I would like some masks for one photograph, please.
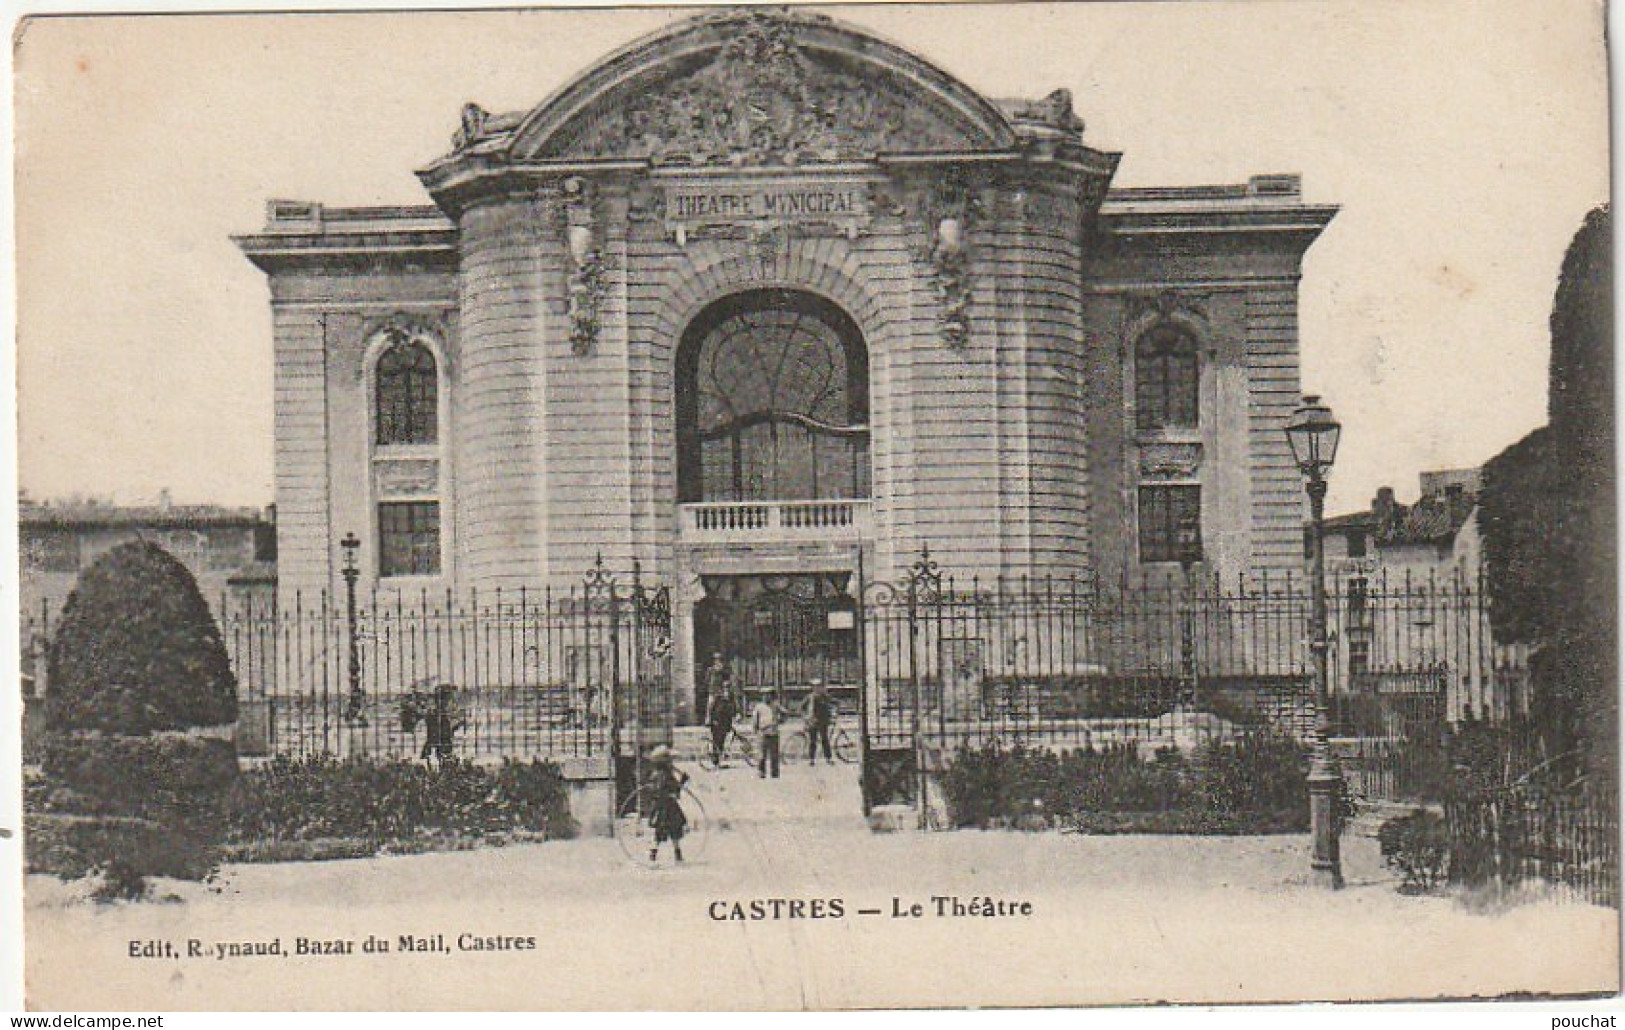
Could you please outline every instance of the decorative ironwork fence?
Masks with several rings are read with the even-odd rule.
[[[1309,637],[1311,598],[1307,578],[1291,575],[1222,581],[1178,572],[1110,585],[1079,577],[1008,580],[959,579],[939,569],[927,551],[900,581],[862,584],[863,737],[877,770],[867,786],[872,803],[888,800],[943,752],[993,743],[1047,747],[1132,746],[1148,756],[1158,748],[1188,749],[1271,728],[1303,739],[1313,730],[1318,710]],[[1333,579],[1329,591],[1331,731],[1356,793],[1369,798],[1412,797],[1435,769],[1444,728],[1461,717],[1507,718],[1527,708],[1527,678],[1517,654],[1493,647],[1480,585],[1461,577],[1344,577]]]
[[[323,594],[311,600],[296,594],[277,607],[233,610],[223,619],[222,632],[239,679],[244,737],[262,736],[264,750],[275,753],[358,752],[404,757],[425,754],[449,728],[453,753],[465,756],[608,757],[619,742],[670,738],[672,705],[669,669],[669,602],[665,590],[648,591],[638,577],[623,586],[599,566],[578,586],[565,591],[498,590],[374,598],[350,611]]]
[[[1454,882],[1504,892],[1539,881],[1562,897],[1611,906],[1619,905],[1618,824],[1617,791],[1581,783],[1561,789],[1539,789],[1524,785],[1488,790],[1450,799],[1444,806],[1451,847],[1450,876]]]
[[[808,664],[805,635],[767,641],[781,648],[774,686],[794,693],[805,670],[857,692],[865,751],[895,779],[914,781],[916,744],[932,751],[993,742],[1039,746],[1191,747],[1267,727],[1305,737],[1315,719],[1307,580],[1301,576],[1254,577],[1230,582],[1180,572],[1112,585],[1082,578],[957,579],[924,554],[901,581],[836,583],[837,598],[814,612],[820,624],[848,611],[852,647]],[[454,726],[454,754],[595,757],[613,754],[617,741],[669,739],[680,709],[669,668],[670,597],[637,573],[618,583],[601,567],[563,591],[504,590],[359,596],[352,612],[346,594],[284,595],[281,602],[223,599],[220,629],[240,683],[244,750],[418,755],[435,727]],[[1527,668],[1522,654],[1493,645],[1479,584],[1465,579],[1339,575],[1330,589],[1332,734],[1355,793],[1372,798],[1415,799],[1433,764],[1440,728],[1469,714],[1498,721],[1527,710]],[[45,610],[24,616],[24,660],[39,674],[55,613]],[[453,686],[447,703],[435,687]]]
[[[484,591],[374,595],[352,605],[344,594],[291,594],[279,604],[245,598],[220,605],[219,628],[239,684],[239,749],[246,754],[366,754],[390,757],[427,757],[439,744],[458,757],[608,758],[671,740],[676,707],[670,678],[670,603],[667,589],[647,587],[637,569],[629,581],[618,581],[599,562],[580,583],[565,591]],[[24,672],[41,675],[57,615],[47,608],[23,617]]]

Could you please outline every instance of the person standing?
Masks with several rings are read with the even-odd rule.
[[[443,764],[453,759],[455,735],[466,725],[466,719],[462,715],[456,702],[456,686],[443,682],[435,688],[432,705],[425,717],[425,741],[420,754],[422,760]]]
[[[819,678],[811,681],[811,693],[808,698],[806,712],[809,760],[810,764],[816,764],[818,752],[821,746],[827,764],[833,764],[830,734],[835,708],[827,688]]]
[[[709,696],[705,721],[711,733],[711,748],[713,764],[719,768],[723,767],[723,753],[730,735],[733,731],[733,723],[739,712],[730,690],[724,689],[713,691]]]
[[[766,778],[770,769],[773,778],[780,778],[780,726],[782,715],[776,698],[772,692],[764,692],[752,710],[753,728],[759,736],[761,748],[758,770],[760,778]]]
[[[724,658],[721,652],[713,652],[710,663],[704,674],[704,680],[709,700],[725,694],[732,702],[736,712],[741,708],[740,702],[735,692],[733,673],[730,665]]]

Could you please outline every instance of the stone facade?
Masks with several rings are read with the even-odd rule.
[[[358,534],[366,586],[415,591],[577,583],[599,554],[608,568],[640,567],[675,588],[678,668],[691,666],[691,615],[705,575],[862,571],[867,580],[896,576],[926,545],[942,567],[967,576],[1136,575],[1145,567],[1137,509],[1148,488],[1199,486],[1199,568],[1228,575],[1298,564],[1303,502],[1280,427],[1298,399],[1297,284],[1302,255],[1336,211],[1303,203],[1295,176],[1259,176],[1242,186],[1111,190],[1118,155],[1089,148],[1065,90],[1039,101],[995,104],[913,55],[821,16],[743,10],[709,12],[612,54],[533,112],[495,116],[468,105],[449,154],[419,173],[434,206],[355,209],[272,201],[266,228],[237,242],[269,278],[276,351],[276,449],[280,590],[337,588],[340,536]],[[782,291],[786,312],[831,306],[855,327],[868,365],[862,425],[830,427],[798,415],[814,446],[861,446],[867,478],[857,496],[772,497],[746,482],[730,497],[684,504],[679,437],[684,340],[729,302],[753,291]],[[434,358],[437,432],[413,444],[378,444],[376,363],[387,341],[411,338]],[[1146,427],[1136,413],[1136,351],[1145,335],[1172,327],[1192,346],[1199,415],[1182,428]],[[422,531],[404,545],[382,541],[381,519],[386,517]],[[405,546],[437,550],[405,560],[384,553]]]

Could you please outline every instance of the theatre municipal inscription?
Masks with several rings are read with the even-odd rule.
[[[840,184],[774,183],[669,184],[664,195],[664,218],[668,227],[681,234],[713,226],[748,224],[829,224],[852,232],[868,221],[870,214],[869,188],[866,184],[849,182]]]

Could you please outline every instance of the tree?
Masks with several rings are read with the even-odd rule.
[[[215,847],[224,831],[225,805],[239,778],[230,725],[236,718],[236,687],[220,634],[191,574],[184,565],[153,544],[137,541],[112,549],[86,570],[67,601],[49,656],[46,745],[43,760],[50,796],[29,818],[30,868],[72,876],[99,870],[107,896],[135,897],[145,893],[147,875],[201,878],[213,868]]]
[[[1540,648],[1533,666],[1537,715],[1557,748],[1582,747],[1592,769],[1612,773],[1617,764],[1616,590],[1612,273],[1611,213],[1606,205],[1590,212],[1565,253],[1550,322],[1552,338],[1548,407],[1550,423],[1502,452],[1487,464],[1481,510],[1495,631],[1501,641],[1532,643]]]
[[[1480,499],[1480,518],[1494,637],[1501,643],[1540,644],[1556,633],[1563,581],[1558,571],[1556,550],[1551,546],[1563,518],[1562,475],[1555,460],[1551,428],[1542,426],[1486,462]]]

